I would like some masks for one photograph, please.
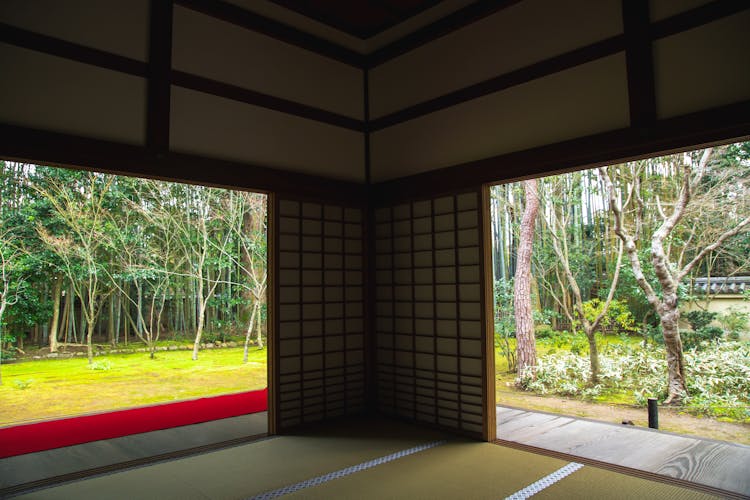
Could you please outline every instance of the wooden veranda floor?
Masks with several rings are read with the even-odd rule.
[[[750,447],[748,446],[673,434],[645,428],[599,422],[541,412],[497,406],[497,437],[501,440],[600,462],[684,480],[750,496]]]

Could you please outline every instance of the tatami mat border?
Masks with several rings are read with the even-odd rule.
[[[583,464],[575,462],[571,462],[565,466],[532,483],[513,494],[508,496],[505,500],[524,500],[529,498],[543,490],[555,484],[583,467]]]

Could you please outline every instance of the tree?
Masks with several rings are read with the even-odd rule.
[[[533,244],[535,221],[539,206],[536,179],[524,181],[525,201],[525,208],[521,223],[516,270],[514,281],[514,306],[515,312],[517,364],[518,372],[522,373],[528,369],[533,369],[536,365],[536,351],[531,299],[531,267]]]
[[[105,298],[112,291],[102,265],[108,261],[109,239],[106,235],[107,209],[105,205],[106,198],[115,177],[92,173],[85,173],[79,186],[70,185],[51,178],[46,186],[35,185],[35,189],[50,202],[56,213],[66,226],[67,234],[60,236],[53,235],[40,223],[37,228],[41,240],[60,257],[63,269],[77,298],[81,301],[82,314],[86,322],[86,335],[87,355],[89,364],[93,364],[93,341],[94,327]]]
[[[2,362],[2,353],[5,342],[14,338],[7,336],[4,331],[4,327],[3,318],[8,307],[18,303],[21,286],[24,282],[24,278],[17,273],[17,269],[18,261],[22,255],[22,251],[18,245],[17,239],[10,229],[5,227],[4,220],[0,219],[0,366]],[[0,386],[2,383],[2,375],[0,371]]]
[[[193,347],[197,354],[204,329],[217,328],[222,337],[227,327],[239,326],[250,340],[263,344],[266,284],[265,196],[254,193],[241,193],[195,186],[98,174],[0,160],[0,215],[4,229],[12,227],[19,248],[25,249],[14,269],[22,269],[25,279],[13,307],[6,307],[3,319],[4,331],[12,333],[19,345],[27,334],[39,345],[48,340],[51,352],[57,351],[57,343],[84,342],[89,321],[93,317],[93,341],[105,331],[114,346],[124,333],[126,346],[132,331],[152,350],[160,334],[168,330],[197,334]],[[229,208],[237,212],[227,216]]]
[[[570,213],[560,209],[560,203],[556,203],[553,198],[546,196],[547,204],[544,211],[544,220],[552,238],[552,245],[558,264],[561,268],[564,281],[560,283],[562,289],[566,283],[572,294],[573,307],[578,318],[578,322],[586,335],[589,345],[590,371],[590,385],[596,385],[599,381],[599,367],[598,348],[595,334],[602,321],[606,316],[613,299],[619,279],[620,269],[623,252],[623,243],[619,242],[615,267],[606,298],[597,314],[591,320],[584,310],[585,301],[582,295],[577,276],[571,268],[568,228],[572,225]],[[554,296],[572,325],[576,321],[566,301],[561,301]]]
[[[515,272],[516,259],[518,223],[516,215],[516,206],[520,198],[520,190],[518,184],[512,184],[492,186],[490,199],[492,242],[492,255],[494,278],[495,282],[510,282]]]
[[[37,222],[44,214],[44,203],[40,203],[40,198],[31,186],[37,167],[29,164],[14,162],[0,162],[0,219],[2,219],[2,230],[9,230],[15,241],[15,247],[23,250],[15,261],[15,269],[23,275],[24,279],[17,288],[17,299],[14,307],[7,310],[4,318],[6,330],[12,332],[20,348],[27,331],[33,332],[36,338],[41,329],[43,336],[47,333],[47,322],[52,314],[52,305],[49,299],[50,277],[56,275],[55,260],[52,253],[45,249],[39,239],[35,229]],[[46,223],[51,227],[55,225],[55,217],[45,217]],[[56,348],[54,335],[49,335],[53,352]]]
[[[196,329],[193,346],[192,360],[197,360],[206,321],[206,310],[220,283],[226,282],[222,277],[222,273],[231,263],[230,258],[233,231],[224,224],[224,214],[220,207],[223,197],[227,196],[226,191],[200,186],[185,186],[177,184],[169,184],[152,181],[149,187],[153,204],[147,208],[152,215],[150,219],[162,231],[175,233],[175,246],[182,255],[181,260],[186,264],[179,270],[172,271],[172,275],[180,275],[191,280],[195,288],[194,298]]]
[[[691,202],[696,206],[704,208],[712,206],[716,209],[726,211],[725,201],[717,197],[718,190],[714,188],[723,184],[724,192],[731,181],[725,178],[725,182],[713,182],[714,186],[702,184],[716,150],[709,148],[700,153],[699,161],[695,155],[688,154],[653,160],[682,177],[681,183],[670,214],[659,197],[655,196],[655,206],[651,207],[659,214],[661,221],[653,232],[650,239],[650,262],[655,273],[656,289],[646,277],[638,250],[638,244],[643,233],[647,206],[644,201],[642,177],[649,161],[630,163],[620,167],[598,169],[607,187],[610,208],[614,217],[614,230],[624,245],[636,281],[660,319],[665,346],[668,370],[668,396],[664,404],[679,403],[687,392],[683,354],[683,347],[678,328],[680,314],[678,306],[680,284],[704,257],[722,246],[724,242],[743,231],[750,223],[750,217],[745,217],[736,222],[730,222],[730,229],[704,228],[703,234],[698,234],[697,220],[691,220],[685,236],[673,248],[672,243],[678,225],[688,212]],[[620,173],[618,186],[613,182],[611,174]],[[695,199],[699,187],[702,191],[700,199]],[[626,224],[626,218],[632,219],[632,224]],[[723,175],[714,170],[711,175]],[[730,219],[726,212],[724,220]],[[625,173],[630,174],[625,182]]]
[[[266,267],[267,241],[265,199],[261,194],[244,192],[237,196],[241,200],[242,228],[239,238],[241,250],[241,268],[245,274],[248,282],[245,288],[247,292],[246,298],[252,301],[252,310],[246,331],[243,358],[243,362],[247,363],[249,343],[254,326],[256,330],[256,342],[259,348],[263,348],[261,321],[262,308],[266,301],[267,272]]]
[[[175,256],[177,234],[170,225],[160,227],[150,210],[152,203],[163,201],[140,192],[139,187],[151,185],[150,193],[159,192],[154,187],[155,181],[141,181],[136,186],[137,193],[136,201],[130,200],[124,202],[127,210],[111,220],[111,244],[119,250],[117,255],[118,271],[106,270],[113,285],[127,301],[135,307],[136,315],[135,321],[129,311],[126,316],[136,334],[148,347],[151,360],[155,357],[156,343],[160,337],[162,317],[171,284],[172,269],[179,269],[184,262],[184,256]],[[127,284],[133,286],[121,286]]]
[[[243,293],[244,316],[249,318],[245,332],[243,362],[247,362],[251,334],[256,331],[256,344],[263,349],[262,328],[262,311],[266,301],[267,273],[266,259],[267,249],[267,215],[265,197],[259,193],[241,192],[229,194],[221,217],[227,227],[231,230],[239,248],[239,257],[230,245],[213,245],[233,265],[239,269],[244,279],[226,284],[241,286]]]
[[[510,339],[515,333],[515,314],[513,306],[513,301],[514,289],[513,280],[505,280],[501,279],[494,282],[494,307],[495,311],[494,324],[494,342],[495,348],[500,350],[506,360],[507,368],[508,372],[513,372],[517,370],[516,357],[516,352],[514,348],[511,344]]]

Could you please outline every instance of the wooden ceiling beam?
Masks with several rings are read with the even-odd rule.
[[[319,37],[306,33],[295,28],[261,15],[249,11],[221,0],[175,0],[175,4],[265,35],[355,67],[362,68],[365,64],[365,56],[361,54]]]
[[[369,130],[374,132],[438,111],[491,94],[586,63],[594,61],[621,51],[626,47],[622,34],[612,37],[509,72],[411,106],[375,119],[369,122]]]
[[[148,96],[146,134],[146,145],[154,154],[163,155],[169,151],[171,92],[171,66],[172,46],[173,0],[151,0],[150,11]]]
[[[371,69],[409,51],[413,50],[434,40],[486,17],[519,2],[521,0],[481,0],[465,7],[400,39],[373,52],[367,56],[366,63],[367,67]]]
[[[172,70],[171,75],[172,83],[177,86],[253,105],[339,127],[358,132],[362,132],[366,129],[364,122],[360,120],[286,99],[262,93],[245,88],[180,71]]]
[[[713,2],[694,8],[661,20],[651,23],[649,29],[652,40],[658,39],[682,32],[717,20],[750,9],[750,2],[743,0],[714,0]]]
[[[53,37],[36,33],[4,23],[0,23],[0,42],[75,61],[140,77],[148,77],[148,64],[142,61],[85,46]]]
[[[656,107],[654,73],[652,47],[649,31],[650,22],[649,17],[649,0],[622,0],[622,7],[624,31],[629,104],[631,126],[642,127],[652,124],[656,119]]]
[[[163,156],[156,157],[147,147],[5,124],[0,124],[0,158],[12,161],[17,161],[79,169],[92,170],[108,173],[233,189],[276,193],[304,198],[322,198],[354,206],[360,206],[366,203],[366,186],[362,184],[261,166],[250,163],[215,159],[192,154],[170,152]]]
[[[747,140],[750,136],[750,100],[667,119],[656,120],[647,131],[632,126],[625,128],[478,160],[378,183],[371,186],[371,196],[376,206],[386,203],[395,203],[467,189],[486,183],[509,182],[607,165],[718,144]]]

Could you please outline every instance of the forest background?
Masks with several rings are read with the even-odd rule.
[[[85,345],[89,364],[93,363],[95,344],[117,346],[139,340],[153,357],[161,338],[192,342],[192,358],[197,360],[201,346],[233,340],[244,341],[244,361],[251,343],[263,347],[266,330],[266,234],[267,222],[266,195],[10,162],[0,162],[0,277],[0,351],[5,359],[23,356],[26,348],[44,346],[52,353]]]
[[[750,346],[748,342],[749,293],[724,315],[705,310],[713,296],[702,294],[693,286],[697,277],[719,280],[748,274],[750,262],[750,160],[750,143],[740,143],[493,187],[491,197],[493,256],[495,287],[495,340],[500,371],[514,373],[515,386],[540,394],[575,396],[594,401],[645,404],[647,396],[708,415],[749,422]],[[509,385],[508,376],[500,372],[497,380]]]
[[[502,381],[511,373],[514,389],[642,405],[649,396],[684,405],[703,414],[750,423],[750,351],[747,307],[720,316],[700,310],[711,297],[701,296],[692,287],[695,277],[735,277],[750,274],[750,143],[742,143],[493,187],[491,200],[495,301],[495,338]],[[47,354],[85,350],[90,367],[97,368],[93,356],[135,341],[153,358],[166,341],[191,347],[193,361],[205,346],[240,344],[244,362],[251,345],[263,346],[266,332],[267,227],[265,195],[2,161],[0,171],[0,361],[41,351]],[[524,214],[530,209],[528,185],[533,182],[536,214],[530,218],[529,280],[527,297],[534,369],[518,370],[519,329],[515,312],[521,309],[514,295]],[[680,374],[683,387],[672,388],[673,373]],[[676,320],[666,336],[662,319]],[[29,381],[18,378],[17,388],[28,388]],[[691,303],[699,306],[689,314],[684,308]]]

